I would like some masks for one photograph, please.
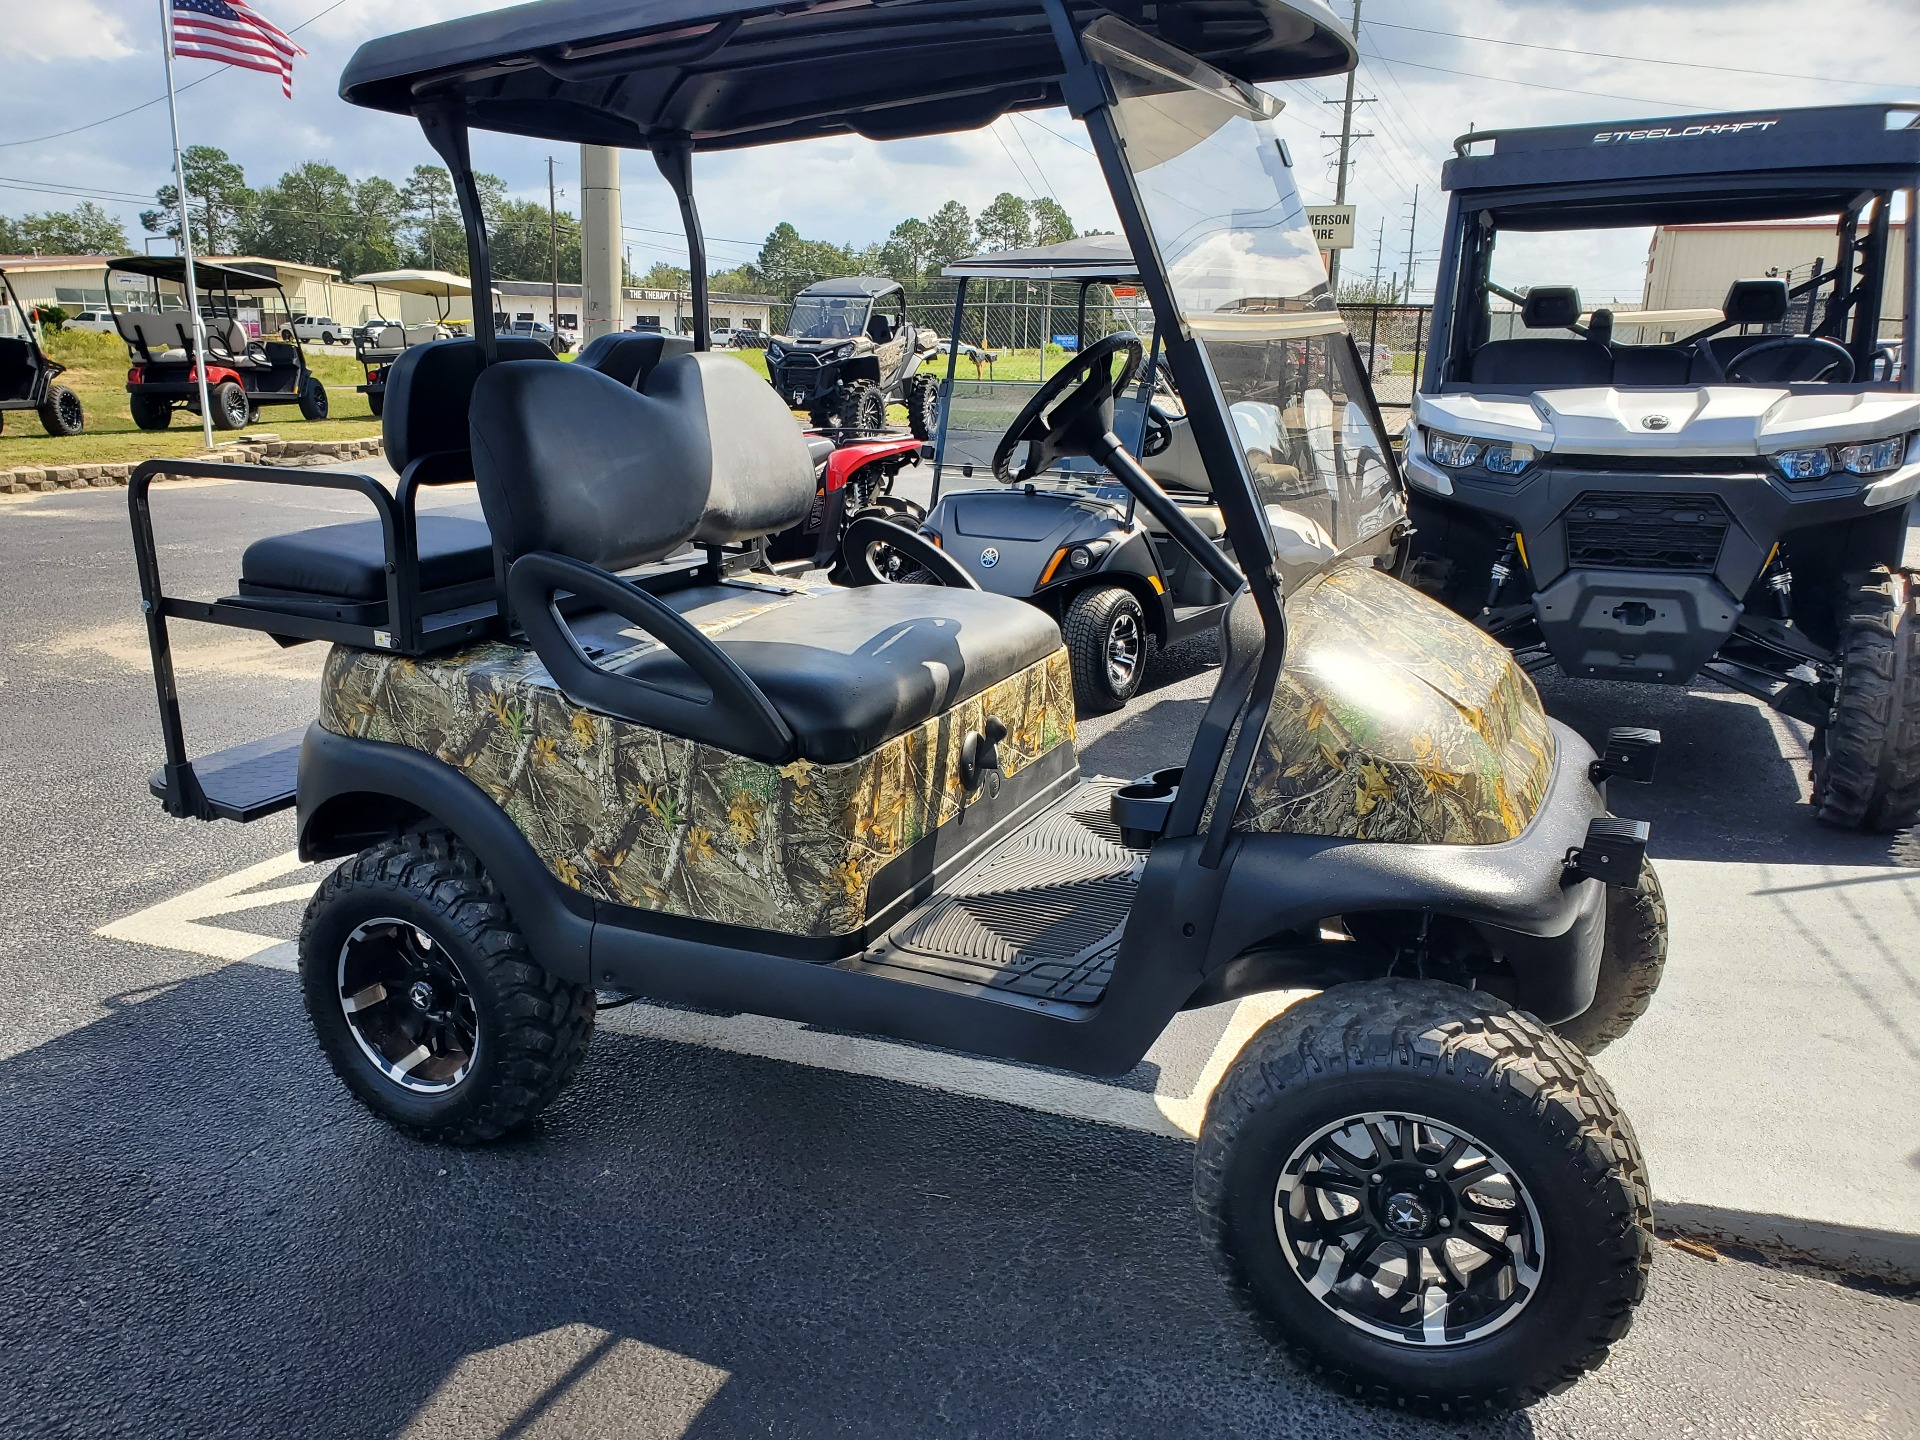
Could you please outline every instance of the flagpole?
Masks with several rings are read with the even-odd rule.
[[[189,208],[184,173],[172,60],[174,51],[170,0],[159,0],[163,23],[163,51],[166,65],[167,95],[171,125],[177,199],[180,215],[181,247],[185,262],[185,284],[193,329],[195,349],[193,368],[197,377],[199,405],[206,448],[210,451],[214,449],[213,429],[206,373],[207,347],[205,324],[198,304],[194,254],[189,227]]]

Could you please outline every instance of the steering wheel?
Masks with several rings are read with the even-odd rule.
[[[1032,396],[998,443],[992,459],[992,474],[1004,484],[1022,483],[1047,470],[1059,457],[1091,455],[1090,443],[1112,429],[1114,400],[1131,385],[1143,360],[1143,345],[1135,334],[1124,332],[1106,337],[1076,355]],[[1026,458],[1016,474],[1010,462],[1014,450],[1022,441],[1028,443]],[[1112,374],[1111,357],[1123,353],[1126,357],[1117,380]]]
[[[1170,421],[1165,414],[1149,402],[1146,408],[1141,458],[1153,458],[1166,452],[1172,444],[1172,433]]]
[[[1798,378],[1811,382],[1824,381],[1835,368],[1844,367],[1844,371],[1833,383],[1847,384],[1854,378],[1855,366],[1852,354],[1836,341],[1823,337],[1801,336],[1786,336],[1765,341],[1739,353],[1724,368],[1725,378],[1730,381],[1743,377],[1741,373],[1748,362],[1758,356],[1790,349],[1812,349],[1815,353],[1814,358],[1826,357],[1824,362],[1810,375]]]

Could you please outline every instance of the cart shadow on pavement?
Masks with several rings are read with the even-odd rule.
[[[1521,1438],[1535,1433],[1526,1416],[1434,1427],[1346,1402],[1303,1379],[1230,1303],[1195,1232],[1187,1145],[879,1081],[603,1033],[580,1079],[524,1140],[469,1152],[408,1141],[361,1112],[325,1070],[284,976],[234,965],[139,998],[118,997],[109,1016],[0,1064],[1,1171],[0,1390],[31,1433],[479,1436],[990,1433],[997,1435],[1384,1434]]]

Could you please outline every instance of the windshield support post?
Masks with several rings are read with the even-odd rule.
[[[498,348],[492,301],[493,290],[489,246],[484,215],[470,157],[468,126],[463,109],[455,102],[440,101],[416,106],[415,115],[429,143],[448,165],[459,202],[468,251],[474,332],[481,350],[482,368],[498,361]]]
[[[1920,244],[1916,244],[1916,233],[1920,228],[1920,185],[1911,185],[1906,191],[1907,226],[1904,249],[1903,306],[1903,334],[1901,338],[1902,384],[1907,392],[1920,392],[1920,365],[1920,298]]]
[[[1879,326],[1884,291],[1892,194],[1889,190],[1876,193],[1873,200],[1873,210],[1863,247],[1863,263],[1860,267],[1851,343],[1856,377],[1870,379],[1873,356],[1879,345]]]
[[[937,505],[940,497],[950,413],[956,377],[958,354],[964,322],[968,277],[962,276],[959,281],[954,304],[953,320],[949,341],[949,355],[946,377],[946,391],[940,410],[940,419],[935,445],[933,477],[929,506]]]
[[[688,251],[695,349],[704,351],[710,348],[710,333],[707,253],[692,184],[692,141],[685,134],[671,137],[656,137],[651,141],[650,150],[660,173],[670,186],[679,205]]]
[[[1459,288],[1462,245],[1460,204],[1457,195],[1449,198],[1443,230],[1442,248],[1436,274],[1430,333],[1426,341],[1428,353],[1444,357],[1449,356],[1454,340],[1453,312]],[[1424,366],[1418,378],[1418,389],[1434,394],[1451,368],[1444,358],[1439,366]],[[1377,331],[1379,297],[1376,292],[1374,318]],[[1370,390],[1372,365],[1370,349],[1368,367]]]
[[[1233,820],[1255,758],[1263,742],[1271,702],[1287,649],[1284,599],[1270,532],[1224,401],[1204,352],[1182,321],[1164,261],[1145,216],[1145,208],[1124,154],[1101,72],[1086,55],[1064,0],[1043,0],[1065,69],[1062,88],[1086,127],[1155,316],[1157,334],[1180,393],[1186,399],[1189,424],[1264,631],[1264,646],[1252,682],[1231,723],[1202,725],[1189,754],[1188,776],[1163,833],[1170,837],[1196,833],[1215,773],[1223,774],[1200,861],[1207,868],[1219,868],[1231,838]]]

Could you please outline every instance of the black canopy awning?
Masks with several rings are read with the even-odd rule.
[[[278,288],[279,282],[275,275],[260,270],[196,260],[194,264],[194,279],[197,287],[212,289],[251,289],[262,285]],[[109,260],[105,269],[111,273],[129,273],[184,285],[186,266],[184,258],[176,256],[127,256]]]
[[[405,114],[432,100],[456,101],[473,127],[560,141],[642,148],[654,140],[690,136],[697,149],[717,149],[847,133],[889,139],[975,128],[1008,111],[1061,105],[1061,62],[1040,0],[581,0],[542,0],[369,41],[343,72],[340,95],[351,103]],[[1068,0],[1085,15],[1111,12],[1246,81],[1277,81],[1344,72],[1354,64],[1354,43],[1325,0],[1124,0],[1109,7]]]

